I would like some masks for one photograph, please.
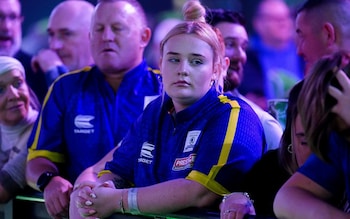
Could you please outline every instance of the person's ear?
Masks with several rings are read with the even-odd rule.
[[[334,27],[331,23],[327,22],[323,25],[323,31],[327,44],[327,45],[331,45],[335,43],[336,39],[336,33]]]
[[[159,64],[158,68],[161,69],[162,64],[163,60],[161,56],[159,59]],[[160,76],[162,74],[161,70],[160,72]]]
[[[230,59],[226,56],[225,55],[223,62],[223,70],[225,74],[226,74],[230,64]]]
[[[151,34],[151,29],[147,27],[143,28],[141,35],[141,45],[142,47],[146,47],[148,44],[151,38],[152,32]]]
[[[211,79],[213,81],[217,81],[219,76],[222,74],[222,67],[220,63],[218,62],[216,63],[215,63],[213,67],[214,67],[213,69],[213,73]]]

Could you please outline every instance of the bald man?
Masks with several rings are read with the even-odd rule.
[[[47,31],[49,36],[49,49],[42,49],[32,60],[32,66],[35,71],[44,73],[46,80],[48,86],[60,75],[66,72],[83,68],[84,67],[93,64],[93,60],[91,55],[88,35],[94,6],[90,3],[86,1],[76,0],[72,0],[68,1],[65,1],[57,5],[50,14]]]

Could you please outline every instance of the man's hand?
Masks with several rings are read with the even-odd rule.
[[[50,216],[55,219],[61,219],[65,217],[68,217],[69,209],[70,196],[73,187],[71,183],[65,179],[59,176],[54,176],[51,180],[47,186],[45,187],[43,195],[44,195],[45,203],[46,208]]]
[[[41,69],[44,73],[49,71],[57,66],[62,66],[63,64],[60,58],[56,52],[52,50],[48,49],[43,49],[42,51],[41,49],[35,57],[34,55],[31,61],[31,65],[34,72],[38,72]]]

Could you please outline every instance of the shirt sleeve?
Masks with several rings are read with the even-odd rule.
[[[198,182],[217,194],[223,195],[233,191],[237,191],[241,186],[244,176],[251,168],[262,156],[265,145],[263,130],[260,122],[254,111],[243,109],[238,106],[234,106],[228,114],[223,114],[218,118],[214,119],[208,123],[207,128],[201,139],[200,145],[194,165],[193,171],[191,171],[187,178]]]
[[[63,117],[64,113],[63,106],[68,105],[65,102],[65,98],[63,94],[62,88],[59,83],[54,83],[50,88],[43,104],[42,109],[33,129],[33,131],[28,141],[29,152],[28,156],[28,160],[38,157],[44,157],[54,162],[60,163],[65,162],[64,153],[63,141],[64,137],[64,121]]]

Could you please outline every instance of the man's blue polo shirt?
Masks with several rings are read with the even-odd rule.
[[[64,74],[50,87],[43,104],[41,113],[28,144],[29,146],[29,153],[28,160],[38,157],[44,157],[63,166],[61,170],[63,174],[67,174],[69,181],[73,183],[77,177],[83,170],[99,161],[102,157],[118,144],[127,132],[131,125],[142,112],[146,104],[153,98],[157,97],[161,92],[160,77],[148,68],[145,61],[125,75],[116,93],[109,84],[105,80],[104,76],[96,66],[92,67],[88,67],[80,71]]]

